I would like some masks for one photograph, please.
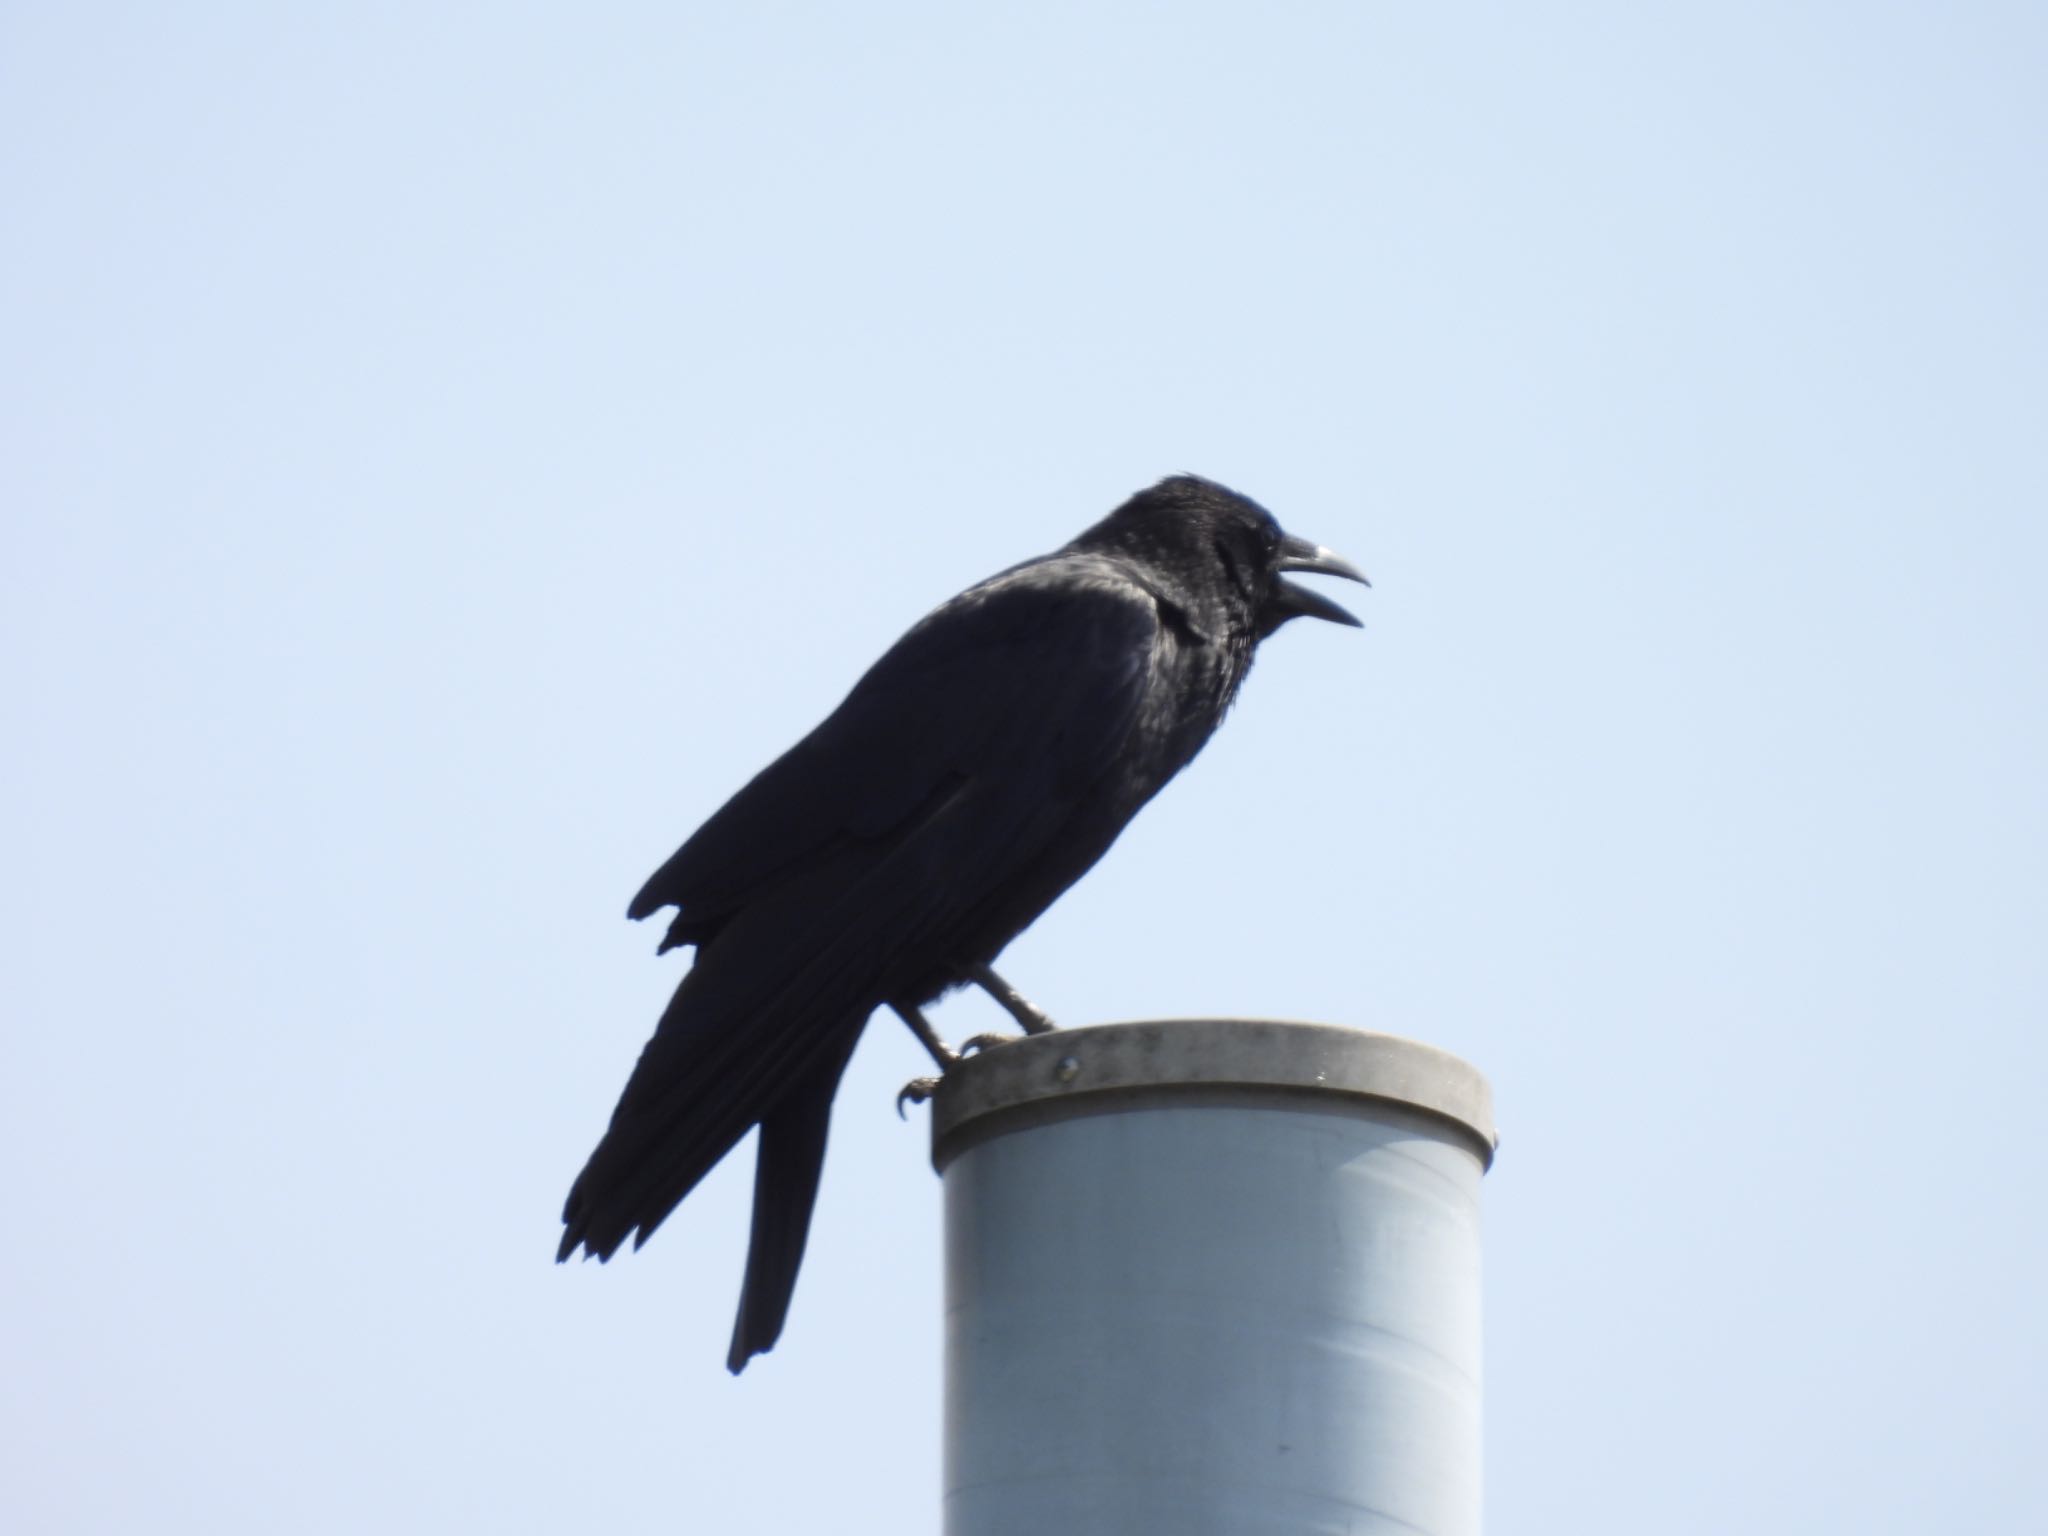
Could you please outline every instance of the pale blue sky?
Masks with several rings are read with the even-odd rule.
[[[1494,1534],[2021,1530],[2048,1525],[2048,1259],[2037,1113],[2048,1011],[2048,211],[2048,21],[2034,5],[1379,5],[8,7],[0,17],[0,769],[7,1227],[0,1253],[0,1484],[13,1528],[36,1531],[937,1530],[938,1184],[889,1100],[921,1055],[883,1019],[842,1091],[813,1247],[783,1346],[735,1383],[721,1365],[743,1254],[749,1157],[719,1171],[639,1257],[554,1267],[558,1204],[681,965],[620,914],[644,875],[928,606],[998,567],[1058,544],[1141,483],[1186,468],[1228,480],[1372,572],[1364,633],[1295,626],[1269,647],[1226,729],[1096,871],[1010,952],[1007,973],[1064,1020],[1254,1012],[1388,1028],[1460,1051],[1493,1077],[1507,1139],[1488,1190],[1488,1510]],[[988,1021],[965,999],[939,1010],[950,1033]]]

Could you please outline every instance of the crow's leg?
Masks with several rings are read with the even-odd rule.
[[[1052,1032],[1056,1027],[1050,1018],[1006,982],[986,963],[968,968],[967,977],[980,987],[1014,1018],[1027,1035]]]
[[[942,1073],[961,1059],[960,1053],[946,1044],[918,1007],[907,1002],[893,1001],[889,1004],[931,1055]]]
[[[927,1101],[937,1090],[944,1075],[967,1054],[989,1049],[1017,1038],[999,1032],[985,1033],[969,1039],[958,1052],[945,1044],[918,1007],[903,1001],[890,1004],[932,1055],[942,1075],[914,1079],[898,1094],[897,1107],[901,1117],[907,1103]],[[1027,1035],[1047,1033],[1056,1028],[1050,1018],[996,974],[990,966],[983,964],[968,968],[966,978],[979,986],[1019,1023]]]

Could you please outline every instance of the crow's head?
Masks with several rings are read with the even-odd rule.
[[[1076,542],[1132,555],[1174,583],[1220,587],[1241,615],[1248,614],[1257,638],[1262,639],[1295,617],[1311,617],[1357,627],[1361,622],[1339,604],[1285,577],[1289,571],[1337,576],[1370,585],[1366,577],[1345,559],[1308,540],[1286,534],[1271,514],[1253,500],[1194,474],[1167,478],[1136,495]]]

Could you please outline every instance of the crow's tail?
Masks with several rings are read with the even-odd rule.
[[[738,1375],[753,1355],[770,1350],[782,1331],[806,1244],[826,1148],[831,1104],[851,1052],[849,1048],[819,1063],[761,1122],[757,1144],[752,1231],[739,1307],[728,1356],[728,1369]]]
[[[755,1016],[722,986],[725,954],[715,945],[684,978],[645,1050],[603,1136],[569,1192],[557,1259],[566,1260],[577,1248],[606,1261],[631,1239],[637,1249],[754,1125],[759,1124],[752,1239],[728,1366],[735,1372],[774,1344],[783,1326],[807,1238],[827,1138],[831,1101],[865,1023],[866,1007],[809,1012],[800,1035],[815,1043],[786,1054],[774,1047],[787,1042],[772,1005]]]

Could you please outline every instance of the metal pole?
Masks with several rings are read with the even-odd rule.
[[[1486,1081],[1462,1060],[1413,1041],[1331,1026],[1236,1020],[1182,1020],[1078,1028],[1004,1044],[949,1071],[934,1104],[933,1159],[946,1184],[945,1525],[946,1536],[1208,1536],[1342,1531],[1362,1536],[1469,1536],[1480,1529],[1479,1184],[1496,1142]]]

